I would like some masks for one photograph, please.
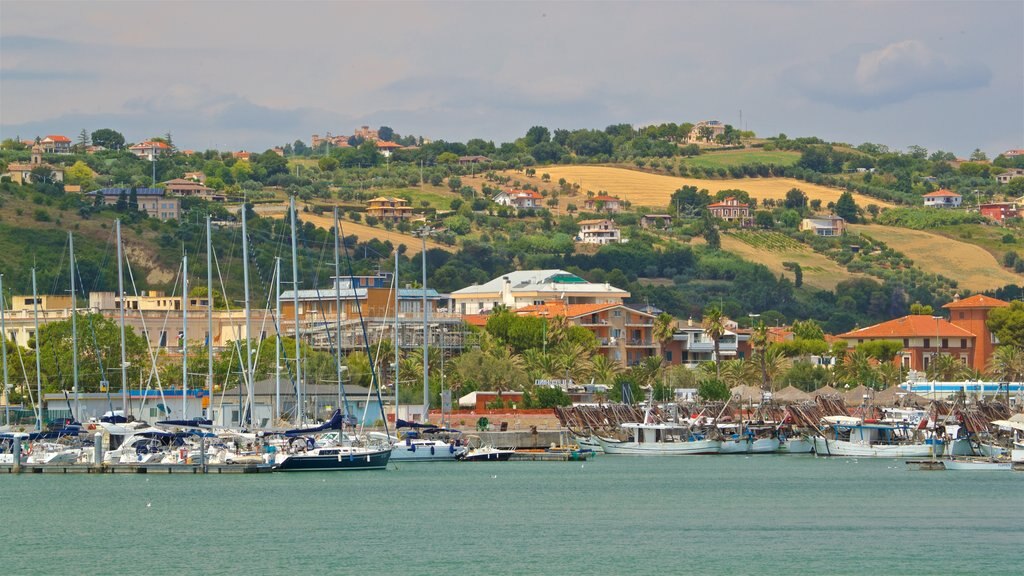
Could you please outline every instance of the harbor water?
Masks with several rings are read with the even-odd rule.
[[[7,575],[36,574],[490,574],[1019,574],[1024,553],[1024,472],[930,472],[909,470],[903,461],[782,456],[622,457],[604,455],[586,462],[432,463],[392,465],[386,471],[239,475],[9,475],[0,477],[1,567]]]

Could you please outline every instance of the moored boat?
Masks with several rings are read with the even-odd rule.
[[[942,440],[917,438],[916,432],[920,432],[906,425],[868,422],[856,417],[844,416],[830,416],[823,419],[826,425],[821,434],[814,437],[814,448],[816,454],[823,456],[874,457],[885,458],[913,458],[941,456],[943,451]]]
[[[625,440],[596,436],[605,454],[654,455],[686,455],[719,454],[722,442],[716,439],[709,439],[698,433],[691,432],[687,426],[671,423],[623,423],[620,427],[629,437]]]

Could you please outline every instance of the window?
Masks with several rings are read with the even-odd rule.
[[[673,358],[672,351],[670,350],[665,350],[664,353],[665,360],[668,362],[672,362]]]
[[[159,336],[159,347],[161,348],[165,348],[167,344],[167,332],[165,331],[160,331]]]
[[[932,347],[931,346],[930,340],[929,338],[925,338],[923,343],[923,347],[926,348]]]
[[[960,348],[967,348],[967,339],[961,339],[960,342]]]
[[[965,315],[966,314],[962,311],[961,311],[959,312],[958,313],[958,319],[964,319]]]
[[[942,344],[941,348],[948,348],[949,346],[949,342],[947,338],[943,338],[941,342]]]
[[[908,348],[910,346],[908,338],[904,338],[903,341],[903,346],[904,348]]]

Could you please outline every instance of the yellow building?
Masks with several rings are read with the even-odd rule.
[[[366,215],[375,217],[383,221],[388,220],[395,222],[412,219],[412,208],[405,199],[392,197],[379,197],[368,201]]]

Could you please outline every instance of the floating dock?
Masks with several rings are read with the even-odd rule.
[[[10,464],[0,465],[0,474],[101,474],[105,473],[126,474],[245,474],[271,472],[272,468],[267,464],[209,464],[204,467],[192,464],[105,464],[98,466],[87,464],[28,464],[22,465],[16,470],[14,465]]]
[[[585,461],[590,453],[575,451],[570,452],[564,451],[551,452],[545,451],[531,451],[526,450],[522,451],[517,451],[508,459],[511,461]]]

